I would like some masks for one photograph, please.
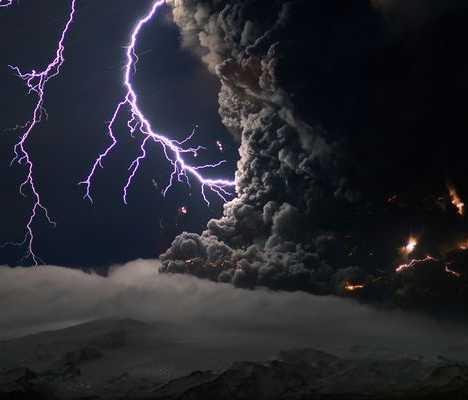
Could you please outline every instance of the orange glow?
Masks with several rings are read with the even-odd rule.
[[[461,242],[457,245],[458,249],[463,250],[468,250],[468,240],[465,240]]]
[[[400,252],[405,255],[409,255],[409,254],[413,253],[416,248],[418,244],[418,240],[414,237],[412,236],[408,239],[408,243],[400,249]]]
[[[457,210],[457,213],[461,216],[465,215],[464,214],[464,204],[461,199],[458,195],[456,190],[454,186],[448,186],[449,193],[451,202]]]
[[[366,286],[363,284],[358,284],[347,282],[346,282],[344,286],[344,289],[348,291],[354,291],[359,290],[364,288]]]
[[[438,260],[429,255],[422,259],[412,259],[409,263],[405,264],[403,264],[397,267],[396,270],[397,273],[416,267],[417,265],[418,264],[429,261],[436,261]]]

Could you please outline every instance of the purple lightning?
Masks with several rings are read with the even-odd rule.
[[[49,80],[59,75],[60,69],[64,62],[64,45],[66,37],[74,20],[76,9],[76,0],[71,0],[71,10],[66,24],[61,34],[57,47],[54,59],[50,62],[44,70],[40,71],[33,70],[29,73],[23,73],[18,67],[10,66],[26,84],[30,95],[33,91],[37,95],[37,99],[31,120],[21,127],[25,129],[19,141],[14,147],[14,157],[10,164],[17,163],[26,167],[26,177],[19,187],[20,194],[26,197],[23,189],[27,186],[30,188],[34,201],[30,217],[26,225],[26,232],[23,241],[18,243],[7,243],[7,245],[16,245],[18,246],[27,245],[27,251],[25,255],[25,259],[30,257],[36,266],[43,261],[35,254],[33,246],[34,242],[34,234],[32,226],[39,213],[42,212],[49,223],[55,226],[55,222],[51,218],[47,209],[42,202],[34,177],[34,165],[27,148],[27,143],[30,136],[35,127],[41,122],[43,117],[48,117],[44,107],[46,87]],[[0,7],[5,7],[13,4],[13,0],[4,1],[0,0]]]
[[[204,189],[209,189],[225,201],[227,196],[232,195],[227,189],[235,186],[235,181],[220,179],[207,179],[198,171],[208,168],[214,168],[226,162],[222,161],[213,164],[198,166],[189,165],[183,157],[187,152],[195,157],[203,147],[184,147],[185,144],[193,138],[195,130],[185,139],[181,141],[172,140],[154,131],[149,121],[140,109],[136,92],[132,85],[131,78],[136,71],[136,65],[139,61],[136,51],[136,46],[139,34],[142,29],[155,15],[158,9],[165,4],[165,0],[159,0],[154,2],[149,12],[139,21],[132,32],[130,42],[127,48],[126,55],[127,61],[125,67],[123,84],[126,90],[125,97],[118,104],[107,127],[107,133],[111,140],[111,144],[96,159],[86,180],[79,183],[85,186],[85,197],[92,202],[91,191],[92,182],[98,167],[103,168],[103,162],[117,144],[117,139],[114,133],[113,128],[122,110],[127,108],[129,112],[129,118],[127,123],[131,136],[136,130],[144,136],[138,157],[132,162],[129,168],[129,175],[123,190],[123,202],[127,204],[128,191],[141,165],[147,154],[147,146],[151,140],[160,145],[168,162],[172,165],[172,172],[168,184],[164,190],[164,196],[172,186],[175,180],[190,184],[189,174],[200,182],[202,195],[206,203],[210,205]]]

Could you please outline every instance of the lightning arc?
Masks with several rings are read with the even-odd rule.
[[[409,263],[398,266],[395,271],[398,273],[415,268],[416,267],[430,261],[439,262],[439,260],[429,255],[428,254],[425,258],[421,259],[412,259]],[[462,277],[462,273],[455,271],[454,270],[449,267],[451,267],[451,263],[445,264],[444,271],[447,273],[457,278],[461,278]]]
[[[419,264],[421,264],[430,261],[439,261],[433,257],[429,255],[422,259],[412,259],[409,263],[398,266],[395,271],[398,273],[411,269],[415,267]]]
[[[144,138],[141,144],[139,156],[130,164],[128,178],[123,190],[123,202],[127,204],[128,191],[140,167],[142,161],[146,158],[148,142],[152,141],[161,145],[166,159],[173,166],[168,185],[164,188],[163,195],[171,188],[175,180],[186,183],[190,185],[189,175],[197,179],[201,185],[201,191],[206,204],[210,204],[205,192],[206,187],[216,194],[225,201],[232,194],[228,189],[235,186],[235,180],[215,179],[210,179],[203,176],[200,171],[204,169],[215,168],[226,162],[225,160],[206,165],[192,165],[186,162],[183,156],[188,153],[195,157],[204,146],[186,147],[187,143],[194,137],[195,129],[188,137],[181,141],[172,140],[154,131],[149,121],[139,108],[137,95],[132,85],[131,80],[132,73],[136,73],[136,66],[139,60],[135,50],[139,33],[142,29],[155,15],[158,9],[165,4],[167,0],[159,0],[154,2],[148,14],[139,20],[131,35],[131,39],[126,52],[127,62],[125,67],[124,80],[123,84],[127,91],[124,98],[118,104],[107,127],[107,132],[112,142],[96,159],[86,180],[79,183],[86,186],[85,197],[92,202],[91,191],[92,182],[98,167],[103,168],[103,162],[118,142],[113,130],[114,126],[122,110],[127,107],[130,115],[127,124],[132,136],[137,131],[143,134]],[[11,245],[20,246],[27,245],[26,259],[30,257],[36,266],[43,261],[37,256],[34,250],[34,239],[33,224],[41,211],[49,224],[55,225],[41,199],[34,177],[34,165],[27,148],[28,139],[36,126],[41,122],[43,117],[47,118],[47,113],[44,107],[47,83],[53,78],[57,77],[64,62],[65,41],[75,17],[76,9],[76,0],[71,0],[71,10],[66,24],[61,34],[54,59],[41,71],[32,70],[28,73],[23,73],[17,66],[10,66],[27,85],[28,93],[35,93],[37,98],[32,117],[26,124],[16,127],[25,129],[19,141],[14,147],[14,157],[10,164],[17,163],[26,167],[26,178],[21,184],[19,190],[21,195],[25,196],[24,190],[27,186],[31,190],[34,200],[31,215],[26,225],[26,232],[23,241],[6,243],[2,246]],[[13,4],[13,0],[0,0],[0,7],[8,7]]]
[[[0,0],[0,8],[3,7],[8,7],[12,5],[13,4],[13,0]]]
[[[71,26],[74,20],[76,9],[76,0],[71,0],[71,8],[67,22],[61,34],[57,47],[54,59],[41,71],[32,70],[30,73],[24,73],[16,66],[10,66],[26,84],[29,94],[34,93],[37,95],[37,99],[31,120],[22,126],[25,130],[21,136],[19,141],[14,147],[14,157],[10,164],[18,163],[26,168],[26,177],[19,187],[20,194],[26,197],[24,190],[27,186],[31,191],[34,201],[30,217],[26,225],[26,231],[25,236],[22,242],[14,243],[7,243],[4,245],[13,245],[20,246],[27,245],[27,251],[23,259],[31,258],[35,266],[42,262],[34,251],[34,234],[32,226],[41,211],[49,223],[55,226],[55,222],[51,218],[47,209],[43,203],[34,178],[34,164],[27,148],[27,143],[30,136],[36,126],[41,122],[43,117],[48,117],[44,107],[47,83],[60,74],[60,69],[64,62],[64,43]],[[0,7],[6,7],[13,5],[13,0],[0,1]]]
[[[232,193],[227,190],[235,186],[235,181],[222,179],[210,179],[203,176],[200,171],[204,169],[215,168],[226,162],[222,161],[212,164],[198,166],[190,164],[184,159],[184,155],[189,154],[195,157],[205,147],[186,147],[185,145],[193,138],[195,131],[182,141],[172,140],[154,131],[150,122],[139,107],[137,95],[131,81],[132,74],[136,73],[136,65],[139,61],[136,51],[138,37],[142,29],[156,14],[158,9],[162,7],[167,1],[159,0],[154,2],[150,10],[143,18],[139,20],[132,32],[126,55],[127,61],[125,67],[123,86],[126,90],[125,97],[117,105],[107,127],[107,133],[111,140],[110,144],[98,157],[92,165],[90,173],[84,181],[79,183],[85,187],[84,198],[89,199],[92,203],[91,188],[98,167],[103,168],[103,162],[115,147],[118,141],[114,133],[114,126],[119,117],[122,110],[127,108],[129,112],[129,117],[127,125],[131,134],[137,131],[141,133],[144,137],[140,147],[140,152],[138,156],[131,164],[129,168],[129,175],[123,190],[123,202],[127,204],[128,191],[141,165],[147,154],[147,147],[150,142],[155,142],[161,146],[166,159],[172,166],[172,172],[167,185],[163,192],[164,196],[176,181],[190,184],[189,175],[196,179],[201,185],[201,191],[205,202],[209,205],[210,203],[205,192],[206,187],[225,201]]]

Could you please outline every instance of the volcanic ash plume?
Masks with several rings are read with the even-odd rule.
[[[164,272],[187,273],[244,287],[265,286],[276,289],[305,290],[318,293],[366,292],[371,282],[378,281],[376,269],[385,268],[394,273],[394,264],[402,238],[414,227],[420,229],[427,208],[421,200],[434,193],[434,187],[440,187],[441,196],[446,195],[446,172],[436,163],[428,163],[433,153],[456,140],[432,140],[429,131],[447,123],[443,114],[432,113],[430,119],[424,105],[442,101],[439,95],[433,98],[420,88],[428,84],[420,78],[436,74],[424,54],[415,54],[410,45],[388,28],[385,14],[367,0],[347,2],[336,0],[267,0],[169,0],[175,21],[181,29],[183,45],[198,54],[220,81],[219,112],[225,125],[240,141],[240,159],[236,176],[237,198],[225,204],[223,217],[210,221],[202,234],[186,233],[179,235],[161,258]],[[419,252],[420,244],[415,239],[405,248],[406,255]],[[416,210],[410,221],[407,210]],[[459,132],[445,127],[443,132]],[[434,42],[429,34],[424,40]],[[421,143],[429,150],[421,151]]]
[[[309,44],[303,40],[311,36],[311,25],[307,20],[311,10],[309,2],[257,1],[208,1],[172,0],[175,22],[181,27],[184,45],[197,52],[208,66],[220,79],[219,111],[224,123],[241,141],[237,176],[237,198],[225,205],[223,217],[218,220],[211,220],[202,235],[184,233],[175,239],[170,249],[161,257],[164,262],[163,271],[186,272],[245,287],[260,285],[277,288],[305,289],[320,292],[327,292],[335,270],[326,262],[326,254],[334,249],[336,239],[329,229],[320,229],[321,222],[337,212],[342,205],[353,203],[359,196],[348,187],[346,178],[340,172],[340,143],[328,134],[320,123],[313,118],[306,120],[302,115],[311,115],[306,108],[310,95],[307,85],[311,82],[310,68],[320,68],[305,56],[303,66],[297,64],[299,54],[307,55]],[[351,32],[342,32],[339,40],[346,41],[361,29],[366,30],[366,17],[362,25],[348,28]],[[339,15],[338,10],[322,3],[319,7],[328,8],[332,18]],[[360,38],[349,44],[356,48],[370,45],[365,41],[361,43]],[[320,32],[313,40],[317,46],[322,39]],[[341,59],[344,63],[349,54],[337,54]],[[353,278],[357,271],[341,274]],[[351,13],[363,8],[350,6]]]

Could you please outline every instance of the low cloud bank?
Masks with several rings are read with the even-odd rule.
[[[442,355],[451,357],[468,358],[468,340],[461,329],[418,316],[400,312],[381,311],[346,300],[333,297],[319,297],[300,292],[291,293],[273,292],[261,289],[252,291],[235,288],[231,285],[207,281],[184,275],[158,273],[159,262],[138,260],[112,269],[107,278],[61,267],[45,266],[38,268],[0,268],[0,339],[4,339],[101,318],[131,318],[146,322],[155,322],[180,325],[180,333],[206,330],[207,344],[226,344],[241,337],[249,347],[264,340],[272,342],[279,350],[291,347],[308,346],[335,352],[357,351],[361,348],[371,354],[391,355],[404,354]]]

